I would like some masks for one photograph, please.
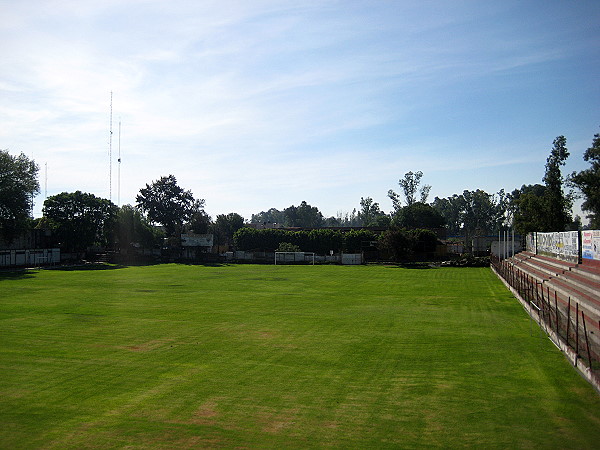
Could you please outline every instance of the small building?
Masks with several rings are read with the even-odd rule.
[[[181,257],[185,259],[197,259],[201,253],[207,253],[212,250],[214,238],[213,234],[201,234],[187,233],[181,235],[181,242],[182,250]]]

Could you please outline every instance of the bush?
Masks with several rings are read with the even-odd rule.
[[[301,251],[300,247],[294,244],[286,242],[281,242],[279,245],[278,249],[275,251],[282,252],[299,252]]]
[[[461,255],[459,259],[450,261],[446,261],[441,264],[445,266],[460,267],[486,267],[490,265],[490,259],[488,256],[482,257],[476,257],[469,253]]]
[[[309,252],[320,254],[327,254],[331,250],[338,252],[342,251],[350,253],[357,253],[361,251],[365,242],[375,241],[377,237],[374,233],[368,230],[355,230],[345,233],[341,231],[326,229],[315,229],[308,231],[291,231],[276,229],[256,229],[245,227],[236,231],[234,235],[235,246],[238,250],[249,251],[257,250],[268,251],[274,251],[283,243],[289,243]]]
[[[405,260],[410,258],[415,254],[431,253],[435,252],[437,243],[437,237],[432,231],[423,229],[414,229],[410,230],[398,229],[390,229],[380,236],[378,245],[380,250],[387,254],[390,258],[396,261]]]

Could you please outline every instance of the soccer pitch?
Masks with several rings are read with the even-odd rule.
[[[600,396],[580,377],[548,339],[544,339],[517,302],[488,268],[409,269],[383,266],[270,266],[248,265],[214,266],[161,265],[100,270],[53,270],[0,274],[0,448],[56,448],[317,447],[370,448],[374,447],[597,448],[600,438]]]

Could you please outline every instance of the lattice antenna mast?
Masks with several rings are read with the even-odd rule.
[[[110,97],[110,121],[109,144],[109,200],[112,200],[112,134],[113,136],[112,127],[112,123],[113,101],[113,93],[111,90]]]
[[[117,206],[120,206],[120,189],[121,167],[121,120],[119,117],[119,121],[118,142],[118,191]]]

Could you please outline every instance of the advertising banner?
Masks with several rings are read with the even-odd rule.
[[[567,261],[574,262],[578,262],[579,238],[579,232],[575,231],[569,232],[536,233],[536,240],[537,254],[548,256]]]
[[[582,258],[589,260],[600,261],[600,230],[586,230],[582,232]]]
[[[526,237],[526,250],[531,253],[535,253],[537,252],[536,245],[536,233],[528,233]]]

